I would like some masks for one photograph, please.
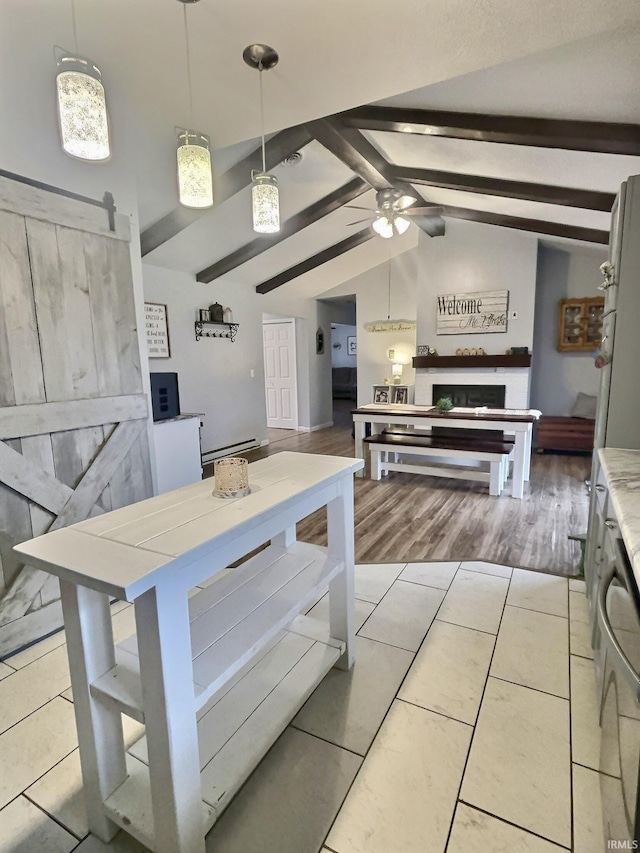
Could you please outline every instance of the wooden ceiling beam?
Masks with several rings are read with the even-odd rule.
[[[611,193],[510,180],[401,166],[393,166],[392,171],[397,178],[421,185],[494,196],[505,197],[585,209],[610,212],[615,200],[615,194]]]
[[[520,230],[577,240],[608,245],[610,232],[601,230],[546,221],[512,216],[452,206],[444,206],[443,216]]]
[[[349,182],[293,216],[284,222],[277,234],[259,236],[195,275],[198,282],[207,283],[225,274],[315,222],[371,189],[369,185],[356,176]]]
[[[378,191],[393,187],[403,193],[417,198],[416,206],[426,206],[430,203],[425,199],[408,183],[394,176],[391,165],[369,141],[357,130],[345,126],[334,117],[315,120],[307,125],[314,138],[356,174]],[[431,236],[440,236],[444,234],[444,222],[439,216],[429,217],[425,216],[412,219],[420,228]]]
[[[141,232],[141,253],[143,257],[166,242],[196,221],[211,209],[194,210],[180,206]],[[219,205],[243,189],[251,184],[251,170],[262,171],[261,147],[258,147],[216,179],[214,190],[215,206]],[[304,124],[281,131],[267,141],[265,146],[267,171],[272,169],[288,157],[308,144],[313,138]]]
[[[365,228],[355,234],[285,270],[256,286],[256,293],[265,294],[281,286],[311,270],[331,260],[372,239],[375,235],[371,228]]]
[[[338,115],[339,119],[348,126],[362,130],[396,132],[498,143],[626,155],[640,155],[640,125],[634,124],[551,119],[517,116],[496,115],[372,106],[364,106]]]

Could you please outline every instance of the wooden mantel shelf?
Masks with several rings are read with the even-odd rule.
[[[459,356],[414,356],[411,365],[415,368],[462,368],[466,369],[496,367],[529,367],[531,363],[531,354],[516,354],[506,355]]]

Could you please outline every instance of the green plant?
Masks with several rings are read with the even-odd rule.
[[[453,407],[452,399],[448,397],[444,397],[437,400],[436,406],[440,412],[445,412],[450,411]]]

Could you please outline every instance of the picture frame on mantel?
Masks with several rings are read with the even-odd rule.
[[[171,358],[168,322],[168,313],[166,304],[144,302],[144,311],[145,333],[147,345],[147,353],[149,358]]]

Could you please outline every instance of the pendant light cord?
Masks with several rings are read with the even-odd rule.
[[[262,81],[263,68],[262,61],[258,61],[258,65],[260,86],[260,103],[261,125],[261,136],[262,158],[262,172],[266,174],[265,138],[264,129],[264,114],[263,91],[263,79]]]
[[[189,115],[190,127],[193,128],[193,109],[192,88],[191,73],[190,50],[187,21],[187,5],[186,2],[183,6],[184,29],[185,33],[186,56],[187,66],[188,91],[189,95]]]
[[[388,313],[387,320],[390,320],[390,316],[391,312],[390,311],[391,289],[391,259],[389,259],[389,263],[388,286]]]

